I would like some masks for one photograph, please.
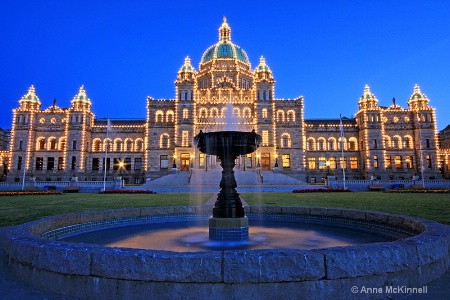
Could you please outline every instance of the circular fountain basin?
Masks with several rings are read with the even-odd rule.
[[[211,209],[207,207],[159,207],[98,211],[57,216],[44,219],[9,228],[3,241],[3,246],[9,258],[9,266],[17,276],[39,287],[68,296],[86,299],[109,299],[116,298],[141,299],[143,294],[153,298],[208,298],[223,299],[238,298],[279,299],[356,298],[380,298],[388,294],[352,294],[352,286],[379,288],[386,290],[385,286],[403,286],[412,287],[424,285],[442,275],[449,267],[450,232],[448,226],[434,222],[415,218],[367,211],[305,207],[267,207],[253,206],[245,208],[247,213],[263,217],[276,216],[297,216],[303,218],[322,219],[332,223],[351,224],[355,227],[364,226],[414,234],[394,241],[306,250],[289,248],[246,250],[214,250],[198,252],[181,252],[124,248],[113,248],[95,244],[58,241],[58,237],[82,231],[141,222],[143,218],[160,218],[164,216],[195,216],[208,214]]]

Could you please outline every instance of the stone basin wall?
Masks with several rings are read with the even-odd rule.
[[[43,234],[62,227],[96,221],[169,214],[202,214],[211,212],[211,208],[205,207],[178,206],[174,207],[152,207],[97,211],[56,216],[9,228],[2,239],[3,247],[9,258],[9,266],[17,276],[34,285],[63,295],[85,299],[171,299],[175,298],[192,299],[239,299],[243,298],[258,299],[376,299],[389,296],[389,287],[420,287],[441,276],[450,267],[450,227],[438,223],[416,218],[365,211],[304,207],[252,206],[246,208],[247,213],[294,214],[336,217],[361,220],[391,225],[416,232],[415,236],[395,241],[344,247],[337,247],[313,250],[281,249],[257,250],[235,250],[181,253],[177,252],[106,247],[98,245],[64,242],[42,238]],[[375,288],[375,293],[361,293],[361,288]],[[354,293],[354,286],[360,289]]]

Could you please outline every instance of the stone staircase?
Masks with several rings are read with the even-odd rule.
[[[207,171],[203,169],[195,169],[192,173],[191,178],[189,178],[189,172],[178,172],[174,174],[168,174],[157,179],[148,182],[140,186],[130,186],[126,189],[144,189],[155,190],[155,188],[181,188],[185,189],[196,188],[207,188],[219,189],[219,185],[222,177],[222,168],[215,168]],[[303,181],[299,180],[281,173],[275,173],[271,171],[262,171],[263,181],[261,184],[261,178],[255,170],[248,170],[244,171],[235,169],[235,177],[238,187],[257,188],[266,187],[289,186],[301,186],[307,184]]]

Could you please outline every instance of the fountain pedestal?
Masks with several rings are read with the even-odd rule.
[[[254,152],[260,144],[261,138],[255,131],[249,132],[227,131],[214,132],[204,133],[201,131],[194,139],[196,146],[201,152],[211,155],[217,155],[221,162],[222,169],[222,177],[220,183],[221,189],[219,193],[213,209],[213,215],[209,221],[209,236],[210,240],[221,241],[243,241],[248,240],[248,220],[245,216],[245,212],[239,194],[236,190],[237,185],[234,174],[235,159],[239,156]]]

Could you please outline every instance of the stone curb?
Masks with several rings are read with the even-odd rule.
[[[184,206],[121,209],[97,211],[56,216],[8,228],[2,246],[9,257],[11,270],[20,278],[44,288],[65,295],[84,298],[109,295],[115,298],[119,294],[110,294],[120,286],[127,290],[132,281],[135,285],[132,294],[139,290],[153,287],[161,292],[172,285],[173,293],[186,293],[193,296],[191,288],[196,287],[196,295],[213,291],[227,291],[232,287],[239,290],[241,286],[248,286],[252,290],[262,286],[266,293],[263,298],[274,293],[281,286],[291,287],[292,292],[300,288],[306,289],[305,296],[309,293],[325,293],[324,286],[333,296],[344,295],[348,296],[351,286],[364,282],[365,286],[394,284],[412,286],[423,285],[441,276],[450,267],[450,230],[448,226],[422,219],[382,213],[346,209],[306,207],[250,206],[245,209],[254,214],[296,214],[354,219],[395,226],[417,232],[415,236],[395,241],[363,245],[312,250],[280,249],[256,250],[236,250],[184,253],[150,250],[114,248],[88,244],[62,242],[41,238],[40,234],[59,228],[76,224],[104,220],[171,214],[190,214],[210,212],[209,208]],[[73,286],[81,282],[87,287],[81,291]]]

